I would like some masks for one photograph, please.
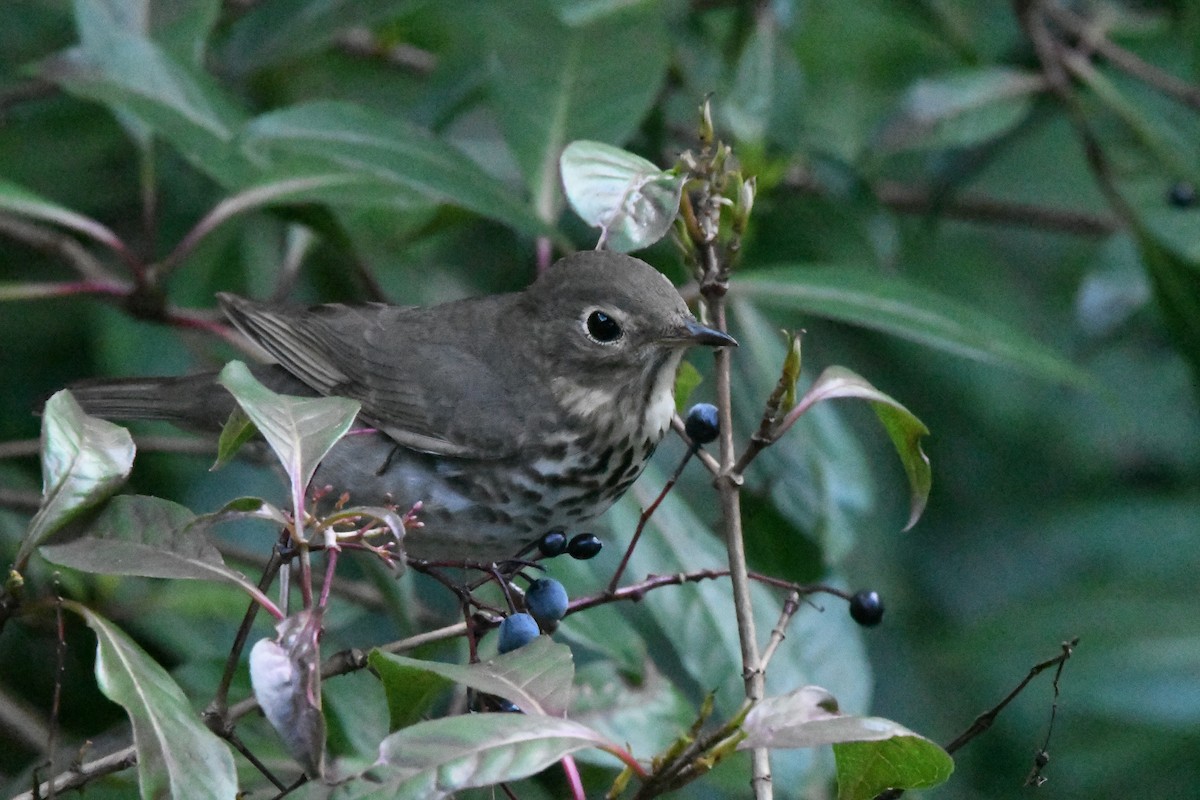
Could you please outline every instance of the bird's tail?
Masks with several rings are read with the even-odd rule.
[[[92,415],[115,420],[163,420],[198,431],[220,431],[236,404],[232,395],[217,382],[218,372],[207,372],[187,376],[105,379],[78,382],[68,387],[84,411]],[[315,392],[277,365],[256,365],[250,368],[257,379],[272,391],[290,395],[313,396]]]
[[[104,418],[122,420],[164,420],[192,429],[220,429],[234,407],[233,397],[216,382],[216,373],[204,373],[195,375],[179,377],[108,379],[80,382],[67,387],[86,413]]]

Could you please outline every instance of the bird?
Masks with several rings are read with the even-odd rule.
[[[361,407],[356,426],[367,432],[343,437],[322,460],[311,485],[349,494],[351,504],[408,507],[419,502],[421,526],[408,529],[403,546],[410,557],[439,562],[491,562],[508,558],[552,530],[572,531],[605,511],[639,476],[672,422],[676,371],[687,348],[737,346],[731,335],[700,323],[666,276],[638,258],[610,251],[579,251],[551,265],[522,291],[463,299],[429,307],[329,304],[304,307],[275,306],[221,292],[217,297],[229,321],[277,362],[254,367],[258,379],[277,392],[307,396],[339,396],[357,400]],[[219,430],[236,404],[211,372],[188,376],[107,380],[73,387],[73,395],[87,413],[111,419],[160,419],[195,429]]]

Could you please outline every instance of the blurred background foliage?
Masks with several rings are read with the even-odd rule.
[[[804,328],[805,379],[832,362],[847,365],[908,406],[929,426],[934,487],[926,517],[907,534],[905,477],[866,408],[822,406],[748,474],[748,545],[755,568],[789,578],[879,589],[889,609],[883,626],[860,636],[838,602],[800,613],[775,669],[776,692],[810,681],[829,687],[847,710],[884,715],[946,743],[1070,636],[1081,642],[1066,671],[1042,797],[1188,797],[1200,783],[1200,625],[1194,582],[1200,555],[1200,422],[1195,389],[1200,353],[1200,6],[1189,1],[968,3],[951,0],[718,2],[422,2],[418,0],[6,0],[0,32],[0,328],[5,376],[0,393],[0,555],[14,552],[39,489],[33,407],[64,384],[89,376],[176,373],[219,365],[233,353],[210,334],[171,323],[178,308],[209,312],[218,289],[306,302],[374,298],[420,304],[521,287],[533,277],[539,240],[589,248],[596,236],[565,210],[556,170],[561,147],[581,137],[622,145],[666,167],[694,143],[697,103],[711,94],[718,129],[760,188],[732,293],[741,439],[752,431],[783,354],[777,327]],[[580,662],[580,718],[638,746],[659,747],[689,723],[700,695],[715,687],[737,705],[736,635],[722,584],[658,590],[638,606],[601,608],[568,620],[561,633]],[[61,575],[62,587],[132,632],[204,704],[246,601],[225,587]],[[26,788],[49,707],[55,657],[49,617],[32,615],[0,636],[1,770],[12,794]],[[985,734],[959,753],[957,774],[929,797],[1017,797],[1048,723],[1052,691],[1043,676]],[[353,584],[370,602],[330,617],[330,647],[378,644],[453,615],[453,602],[411,578],[393,586],[363,565]],[[718,565],[715,497],[695,467],[663,508],[634,569],[662,573]],[[246,464],[209,475],[205,457],[143,453],[134,486],[208,511],[237,494],[279,492],[272,476]],[[136,303],[120,298],[137,282],[126,264],[54,213],[30,213],[24,192],[107,225],[143,265],[161,262],[220,201],[258,189],[279,193],[209,231],[163,276],[143,275]],[[95,694],[87,635],[72,625],[62,712],[63,746],[105,736],[122,715]],[[368,676],[331,681],[326,698],[334,752],[355,753],[386,720]],[[828,757],[819,753],[777,757],[779,796],[823,797]],[[620,543],[682,449],[675,442],[604,525]],[[554,567],[575,595],[600,589],[620,547],[611,545],[599,561]],[[745,796],[745,765],[732,764],[687,796]],[[269,547],[269,532],[225,541],[247,570]],[[688,277],[667,241],[642,254],[683,285]],[[101,279],[78,272],[80,247],[100,262]],[[522,786],[520,797],[555,796],[551,779]],[[41,565],[29,576],[33,593],[46,593],[51,570]],[[129,774],[93,786],[122,797]],[[350,177],[297,190],[288,179]],[[1035,48],[1029,33],[1048,33],[1051,50]]]

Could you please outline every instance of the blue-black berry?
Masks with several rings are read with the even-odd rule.
[[[498,649],[500,653],[506,653],[519,648],[533,641],[540,633],[537,623],[532,616],[526,613],[514,613],[505,618],[499,626],[499,634]]]
[[[877,592],[870,590],[861,590],[853,595],[850,600],[849,607],[850,615],[854,621],[863,626],[869,627],[877,625],[881,622],[884,611],[884,606],[882,600]]]
[[[1197,191],[1195,185],[1188,181],[1184,180],[1174,183],[1168,193],[1168,202],[1173,206],[1180,208],[1188,208],[1194,205],[1197,200]]]
[[[567,550],[567,538],[564,532],[560,530],[552,530],[544,535],[538,542],[538,549],[544,557],[550,558],[558,556]]]
[[[706,444],[715,440],[719,433],[719,425],[718,410],[714,405],[706,403],[697,403],[690,408],[685,419],[685,431],[690,439],[697,444]]]
[[[570,556],[578,560],[587,560],[596,556],[601,550],[603,545],[599,538],[591,533],[581,533],[573,537],[567,545],[567,551]]]
[[[566,615],[569,600],[566,590],[560,582],[551,578],[542,578],[532,581],[525,595],[525,604],[528,611],[542,628],[549,630]]]

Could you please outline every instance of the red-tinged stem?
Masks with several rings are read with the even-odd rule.
[[[561,763],[568,783],[570,787],[573,800],[586,800],[586,796],[583,785],[581,776],[574,758],[568,754],[561,759]]]
[[[672,475],[654,500],[642,513],[632,538],[608,586],[608,590],[610,594],[615,592],[636,546],[648,521],[676,483],[685,466],[698,449],[696,445],[692,444]]]
[[[609,746],[600,746],[601,749],[615,756],[623,762],[639,779],[643,781],[647,780],[650,776],[645,769],[634,757],[631,753],[624,749],[615,745]]]
[[[126,297],[132,289],[124,283],[84,280],[69,282],[16,283],[0,286],[0,301],[9,300],[32,300],[92,294],[119,297]]]
[[[326,561],[327,559],[326,571],[318,605],[319,608],[325,608],[333,582],[334,575],[340,550],[337,548],[328,548],[326,552]]]

